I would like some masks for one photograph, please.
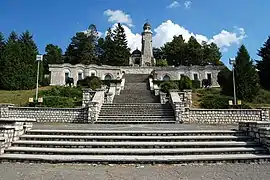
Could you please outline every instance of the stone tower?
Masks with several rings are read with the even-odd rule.
[[[153,56],[152,43],[152,36],[151,25],[149,23],[145,23],[143,27],[142,38],[142,47],[141,54],[142,52],[141,61],[141,66],[151,66],[155,65],[155,60]]]

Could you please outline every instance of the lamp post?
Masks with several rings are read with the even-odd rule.
[[[233,87],[234,101],[234,105],[237,105],[236,98],[236,94],[235,79],[235,72],[234,68],[236,61],[235,63],[235,59],[231,58],[229,60],[229,64],[233,65],[232,66],[233,81]]]
[[[37,71],[37,75],[36,90],[36,94],[35,99],[37,103],[38,97],[38,93],[39,79],[39,69],[40,63],[43,59],[43,55],[36,55],[36,60],[38,63]]]

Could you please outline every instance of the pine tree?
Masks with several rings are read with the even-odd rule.
[[[258,74],[247,50],[245,46],[243,44],[239,49],[237,55],[235,59],[236,62],[235,67],[235,79],[237,98],[240,99],[247,101],[251,101],[254,96],[256,96],[259,90],[259,81]]]
[[[21,74],[22,73],[21,66],[21,47],[19,42],[18,41],[18,37],[16,33],[15,32],[11,32],[9,36],[2,55],[2,59],[1,66],[3,67],[1,71],[1,75],[0,79],[2,88],[8,90],[16,90],[20,89],[21,81],[22,83]]]
[[[19,39],[19,44],[20,42],[22,52],[21,59],[22,73],[21,75],[22,81],[20,89],[32,89],[35,87],[36,83],[37,64],[36,60],[36,56],[38,53],[38,49],[33,39],[33,35],[31,35],[29,31],[23,32]],[[42,81],[43,77],[43,72],[42,63],[40,66],[40,75],[39,80]]]
[[[95,25],[90,25],[86,32],[77,32],[75,36],[71,38],[71,42],[68,47],[65,54],[65,62],[68,63],[75,64],[79,64],[79,63],[88,65],[97,63],[98,59],[96,51],[98,36],[98,34]]]
[[[269,83],[270,75],[270,35],[267,40],[263,45],[258,51],[258,55],[262,58],[260,61],[257,61],[257,68],[259,71],[260,83],[262,87],[266,89],[270,89],[270,81]]]
[[[102,45],[102,50],[103,48],[104,52],[101,57],[101,62],[102,64],[111,65],[117,65],[117,61],[116,57],[117,51],[116,44],[114,42],[113,38],[113,34],[111,29],[110,27],[107,31],[107,33],[104,41]]]
[[[118,65],[128,65],[129,61],[130,53],[130,48],[128,48],[128,42],[126,36],[125,31],[123,27],[119,22],[116,28],[113,32],[113,41],[117,49],[117,53],[115,59],[116,60],[115,64]]]
[[[45,49],[46,54],[44,56],[43,64],[44,72],[45,74],[49,74],[49,66],[47,65],[52,64],[60,64],[64,63],[64,60],[62,56],[62,49],[56,45],[50,44],[48,44]]]
[[[215,43],[211,43],[209,44],[205,42],[202,43],[203,58],[201,60],[201,64],[199,65],[209,65],[207,64],[216,65],[221,65],[221,61],[220,60],[222,56],[222,55],[219,48],[218,47]]]
[[[191,36],[187,44],[185,53],[187,56],[186,55],[186,60],[187,60],[189,65],[200,65],[203,63],[201,63],[203,58],[203,54],[202,47],[198,42],[195,37]]]
[[[174,36],[172,41],[171,42],[167,42],[161,49],[163,53],[164,51],[164,55],[166,58],[169,66],[170,65],[178,66],[181,65],[187,65],[186,54],[185,55],[186,45],[185,40],[184,40],[182,35],[178,35],[180,36]]]
[[[0,32],[0,89],[2,89],[1,80],[2,73],[4,66],[3,62],[4,58],[3,53],[4,53],[5,43],[5,39],[3,33]]]

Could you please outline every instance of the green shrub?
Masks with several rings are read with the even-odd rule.
[[[168,81],[161,83],[160,86],[161,91],[165,93],[169,93],[169,90],[172,89],[178,89],[178,86],[175,82],[171,81]]]
[[[159,59],[157,60],[156,61],[156,66],[158,66],[163,67],[168,66],[167,60]]]
[[[40,97],[43,97],[43,101],[42,106],[46,107],[69,108],[80,106],[81,106],[82,102],[82,92],[81,88],[77,87],[70,87],[56,86],[51,89],[42,91],[39,94]],[[30,103],[29,106],[31,106]]]
[[[209,95],[202,96],[202,97],[200,105],[202,108],[211,109],[228,109],[229,107],[229,100],[232,100],[232,98],[230,97],[217,94],[207,94]]]
[[[103,81],[99,80],[101,79],[95,76],[88,77],[90,76],[86,77],[85,79],[81,80],[80,79],[77,83],[77,86],[80,86],[86,88],[91,88],[93,90],[97,90],[95,89],[101,88],[102,82]]]
[[[52,89],[42,91],[38,94],[42,97],[45,96],[56,96],[63,97],[78,98],[82,98],[82,91],[80,87],[71,87],[55,86],[57,87],[53,87]]]
[[[192,88],[192,82],[188,76],[182,75],[180,80],[178,84],[178,88],[179,90],[190,89]]]
[[[197,89],[201,88],[201,82],[198,80],[192,80],[192,87],[193,89]]]
[[[49,86],[50,84],[50,78],[48,77],[44,77],[41,82],[41,84],[40,82],[41,86]]]
[[[68,97],[52,96],[46,96],[43,99],[43,103],[41,104],[45,107],[63,108],[71,108],[75,107],[74,100],[73,98]]]
[[[262,89],[258,92],[258,95],[253,98],[252,103],[257,104],[270,104],[270,91],[269,91]]]
[[[102,80],[102,84],[109,86],[111,85],[109,84],[113,84],[111,83],[116,84],[121,83],[122,80]]]

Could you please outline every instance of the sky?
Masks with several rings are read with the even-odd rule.
[[[7,37],[11,31],[15,30],[18,34],[28,30],[32,33],[41,54],[44,53],[46,45],[51,43],[60,46],[64,52],[70,41],[71,37],[77,32],[86,30],[90,24],[95,24],[102,37],[105,34],[107,29],[119,22],[123,24],[126,31],[129,46],[133,51],[137,48],[141,48],[141,35],[143,24],[148,21],[152,26],[153,36],[153,47],[160,47],[165,43],[171,41],[174,35],[183,35],[184,39],[188,40],[190,36],[195,36],[198,42],[206,41],[216,43],[222,52],[222,61],[228,66],[228,59],[235,57],[238,49],[241,44],[245,44],[250,54],[252,59],[260,59],[257,55],[257,51],[262,45],[270,34],[270,25],[267,20],[270,5],[270,1],[240,0],[138,0],[82,0],[78,1],[68,0],[1,0],[0,21],[0,31]]]

